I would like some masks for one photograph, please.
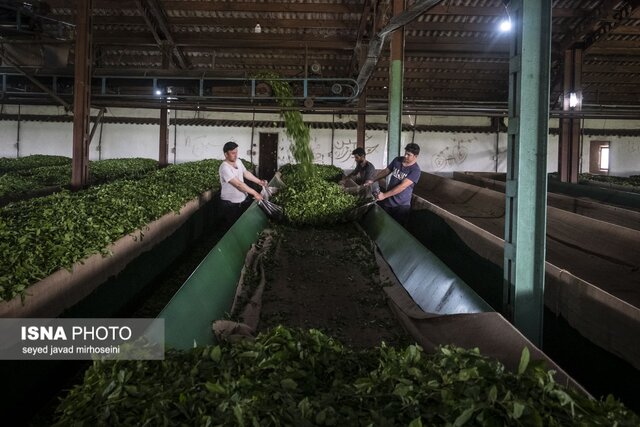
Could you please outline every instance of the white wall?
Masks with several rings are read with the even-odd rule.
[[[158,142],[159,136],[159,126],[149,125],[115,124],[104,124],[102,133],[101,150],[101,159],[128,157],[139,157],[157,159],[159,154]],[[98,129],[94,137],[90,147],[90,159],[97,159],[97,149],[99,140]]]
[[[418,163],[423,171],[433,173],[441,173],[459,171],[486,171],[490,172],[496,170],[496,134],[460,133],[431,132],[429,133],[416,133],[414,142],[418,144],[421,150],[418,159]],[[505,167],[505,155],[498,155],[498,170]],[[403,146],[411,140],[411,134],[405,135]],[[505,146],[498,145],[498,153],[505,150]],[[506,137],[501,134],[500,139],[504,145]]]
[[[175,127],[171,125],[169,137],[169,144],[170,150],[169,161],[174,162],[173,150],[175,144],[175,159],[176,163],[180,163],[208,158],[223,159],[223,147],[226,142],[231,141],[235,142],[239,145],[238,150],[240,157],[250,161],[251,153],[250,147],[251,141],[251,128],[239,128],[192,126],[177,126],[177,137],[174,141]],[[154,143],[157,152],[158,141],[157,136]]]
[[[640,142],[638,138],[626,137],[621,137],[612,140],[610,147],[610,175],[623,176],[635,175],[640,174]]]
[[[446,174],[456,171],[497,171],[506,172],[506,133],[499,134],[496,153],[496,133],[407,132],[402,132],[401,148],[413,140],[421,147],[419,163],[423,171]],[[253,129],[253,150],[251,149],[252,131],[251,127],[226,127],[180,126],[171,126],[169,133],[169,161],[178,163],[206,158],[223,159],[222,146],[226,141],[238,142],[240,157],[258,163],[260,133],[279,133],[278,166],[291,162],[290,142],[284,130],[272,127]],[[99,128],[90,147],[90,159],[132,157],[158,158],[158,138],[159,130],[157,125],[128,125],[107,123],[103,125],[101,152],[98,152]],[[20,157],[32,154],[50,154],[72,156],[72,123],[50,123],[21,121],[20,126]],[[311,146],[316,163],[333,164],[349,171],[355,167],[351,153],[356,146],[356,130],[337,129],[332,133],[331,129],[311,129]],[[625,176],[640,173],[640,139],[630,137],[595,137],[583,135],[582,170],[588,172],[590,140],[611,141],[611,174]],[[367,157],[379,170],[387,165],[387,131],[367,131],[365,137]],[[457,125],[486,126],[491,119],[482,117],[464,117],[418,116],[417,125]],[[0,157],[16,157],[17,121],[0,121]],[[179,111],[178,118],[196,118],[242,120],[252,120],[252,113],[231,113]],[[584,128],[606,129],[611,127],[631,129],[640,128],[640,121],[585,120]],[[107,109],[106,116],[159,117],[158,110]],[[549,173],[557,170],[558,135],[549,135],[547,162]],[[356,116],[306,115],[305,121],[351,122],[356,120]],[[22,114],[67,114],[59,107],[35,107],[21,107]],[[254,119],[280,121],[278,114],[256,114]],[[385,122],[385,116],[369,116],[368,122]],[[3,111],[7,113],[17,113],[16,106],[4,106]],[[415,123],[416,117],[404,116],[405,123]],[[557,126],[557,120],[550,123],[551,127]]]
[[[72,150],[73,123],[58,123],[36,122],[20,122],[20,157],[36,154],[57,155],[72,157]]]
[[[549,135],[547,150],[547,172],[558,172],[558,161],[559,157],[558,153],[559,147],[559,135]],[[505,170],[502,172],[506,172],[506,163],[505,166]]]
[[[0,157],[6,157],[13,158],[17,156],[16,146],[17,138],[17,121],[0,121]]]
[[[609,175],[620,176],[627,176],[640,174],[640,139],[632,137],[592,136],[586,135],[583,137],[582,156],[582,172],[589,172],[590,152],[591,141],[606,141],[610,142],[610,156]]]

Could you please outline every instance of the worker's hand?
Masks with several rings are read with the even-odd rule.
[[[261,194],[256,192],[253,196],[256,201],[261,201],[263,200],[263,196],[262,198]]]
[[[382,201],[383,200],[387,197],[385,193],[383,192],[379,192],[376,197],[378,201]]]
[[[266,187],[268,186],[268,182],[265,180],[260,180],[260,184],[262,187]]]

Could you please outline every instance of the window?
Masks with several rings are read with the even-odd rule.
[[[589,166],[589,173],[594,174],[609,174],[610,158],[610,141],[590,141]]]
[[[599,167],[601,171],[607,171],[608,173],[609,167],[609,147],[607,146],[600,146],[599,151]]]

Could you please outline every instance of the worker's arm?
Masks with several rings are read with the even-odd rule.
[[[414,183],[409,178],[405,178],[401,183],[393,188],[387,192],[380,192],[377,197],[377,201],[378,199],[380,201],[398,194],[400,193],[408,187]]]
[[[366,171],[365,172],[364,182],[363,185],[367,186],[372,184],[375,181],[376,171],[372,164],[369,163],[368,166],[370,165]]]
[[[387,168],[384,169],[377,173],[373,179],[373,182],[377,181],[380,179],[384,178],[391,173],[391,169]]]
[[[265,187],[269,184],[266,180],[262,180],[258,178],[252,173],[246,170],[243,173],[244,178],[259,185],[263,187]]]
[[[241,181],[236,178],[234,178],[228,181],[228,182],[240,191],[250,194],[255,199],[259,201],[262,200],[262,196],[257,192]]]

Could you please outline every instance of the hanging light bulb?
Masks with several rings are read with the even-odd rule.
[[[499,28],[501,32],[507,32],[511,31],[512,27],[511,21],[509,17],[507,17],[500,22]]]
[[[499,28],[501,32],[507,32],[511,31],[512,27],[512,25],[508,8],[509,0],[503,0],[504,14],[504,16],[499,25]]]
[[[575,92],[571,92],[569,98],[569,106],[570,108],[574,108],[578,106],[578,98],[576,93]]]
[[[260,25],[261,24],[257,23],[254,29],[254,32],[257,34],[261,33],[262,30]]]

